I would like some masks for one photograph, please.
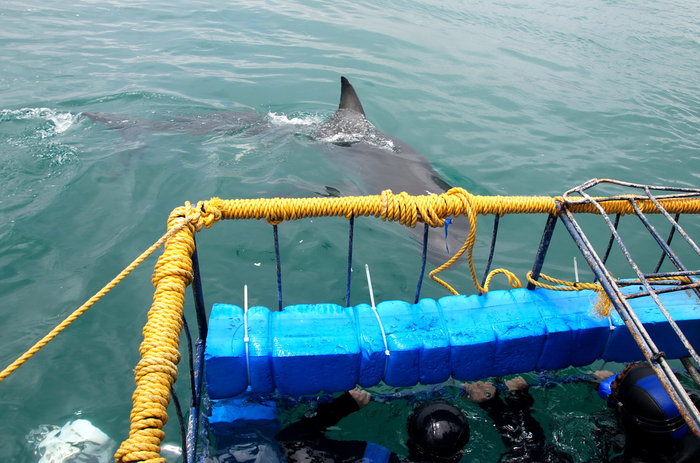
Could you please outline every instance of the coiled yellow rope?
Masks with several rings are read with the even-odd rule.
[[[152,280],[155,287],[154,298],[143,333],[144,338],[140,347],[141,360],[135,368],[136,388],[132,397],[133,402],[129,437],[116,452],[114,460],[122,462],[165,462],[164,458],[160,457],[160,444],[164,437],[163,427],[168,419],[167,410],[171,389],[177,377],[177,365],[180,359],[179,340],[182,324],[185,290],[193,278],[193,273],[191,256],[195,248],[194,233],[205,227],[209,227],[221,217],[216,208],[208,208],[205,203],[199,203],[195,209],[188,202],[185,207],[175,209],[168,219],[168,229],[179,228],[166,242],[164,251],[156,264]]]

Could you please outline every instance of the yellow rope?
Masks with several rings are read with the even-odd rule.
[[[540,196],[476,196],[460,188],[454,188],[443,194],[437,195],[412,196],[405,193],[393,194],[389,189],[377,195],[359,197],[243,199],[227,200],[217,198],[177,208],[169,216],[167,233],[97,293],[24,354],[0,373],[0,382],[26,361],[115,286],[165,241],[165,248],[156,265],[153,276],[155,290],[140,348],[141,360],[135,368],[136,387],[133,397],[130,434],[114,455],[118,462],[164,462],[159,455],[160,443],[164,437],[162,429],[167,420],[167,409],[172,385],[176,379],[185,289],[193,279],[191,255],[194,250],[194,234],[222,219],[264,219],[273,225],[288,220],[325,216],[351,217],[371,216],[413,227],[420,221],[434,227],[443,226],[446,218],[462,215],[468,216],[470,229],[464,244],[452,258],[430,273],[430,277],[456,294],[456,290],[436,276],[455,262],[466,252],[471,276],[475,286],[481,292],[486,292],[493,277],[498,274],[506,275],[511,286],[520,287],[520,280],[507,270],[497,268],[488,275],[483,287],[478,283],[472,255],[476,236],[478,214],[493,215],[543,213],[556,214],[559,198]],[[700,200],[696,198],[658,200],[669,213],[700,213]],[[601,203],[606,212],[612,214],[633,214],[634,210],[627,199],[622,198]],[[659,213],[657,208],[650,200],[638,199],[637,204],[643,213]],[[572,212],[599,213],[598,209],[589,204],[571,205],[567,206]]]
[[[425,222],[432,226],[442,226],[445,218],[465,213],[468,206],[477,214],[488,215],[556,213],[556,201],[561,201],[560,197],[538,196],[482,196],[474,195],[461,188],[454,188],[445,193],[419,196],[412,196],[405,193],[393,194],[389,189],[378,195],[355,197],[277,198],[239,199],[227,200],[216,198],[199,203],[204,209],[211,207],[220,210],[222,219],[264,219],[271,223],[323,216],[374,216],[412,226],[419,222]],[[664,199],[658,200],[669,213],[700,213],[700,198],[684,198],[680,199]],[[609,214],[634,214],[634,210],[627,200],[601,201],[602,208]],[[600,213],[594,205],[587,204],[568,206],[573,213]],[[650,200],[638,200],[637,204],[643,213],[660,213]]]
[[[572,291],[591,290],[596,291],[598,298],[594,305],[594,309],[597,314],[602,317],[608,317],[612,308],[612,303],[601,285],[598,283],[573,282],[554,278],[544,274],[538,275],[543,279],[556,284],[554,285],[549,285],[533,279],[531,270],[525,275],[528,281],[536,286],[541,288],[559,291]]]
[[[223,219],[265,219],[273,225],[286,220],[323,216],[375,216],[384,220],[397,221],[403,225],[414,227],[419,220],[433,227],[443,226],[446,218],[465,214],[469,218],[470,229],[463,246],[448,261],[429,273],[429,277],[454,294],[459,294],[453,287],[437,275],[450,267],[466,252],[472,282],[478,291],[485,292],[478,280],[473,260],[473,249],[476,239],[477,215],[502,215],[516,213],[540,213],[557,214],[556,202],[562,199],[558,197],[536,196],[480,196],[474,195],[461,188],[454,188],[441,195],[412,196],[405,193],[393,194],[389,189],[376,196],[328,198],[289,198],[224,200],[213,197],[205,207],[212,206],[221,211]],[[669,213],[700,213],[700,200],[696,198],[664,199],[658,200]],[[627,199],[601,202],[606,213],[626,215],[636,212]],[[637,205],[643,213],[659,213],[658,208],[649,200],[637,199]],[[598,214],[599,210],[591,204],[569,205],[573,212]],[[495,269],[492,274],[501,273],[506,274],[511,285],[516,284],[517,279],[505,269]]]
[[[602,317],[607,317],[612,309],[613,305],[603,288],[601,284],[597,283],[573,282],[554,278],[544,274],[540,274],[540,278],[556,284],[554,285],[548,285],[532,278],[532,271],[529,271],[526,276],[527,280],[531,283],[541,288],[560,291],[572,291],[591,290],[596,291],[598,295],[598,299],[594,305],[595,312]],[[662,281],[675,280],[687,284],[691,283],[690,278],[682,276],[676,277],[663,278],[661,277],[647,279],[650,281]]]
[[[403,193],[395,195],[389,190],[374,196],[330,198],[289,198],[225,200],[216,198],[198,203],[194,208],[189,204],[172,212],[169,222],[170,228],[175,217],[196,216],[193,225],[180,231],[169,240],[155,270],[153,281],[156,289],[140,349],[142,358],[134,371],[137,385],[134,394],[129,438],[121,444],[115,455],[117,462],[165,462],[159,455],[160,443],[164,437],[162,429],[166,421],[171,387],[177,377],[178,349],[185,287],[190,283],[192,276],[191,254],[194,248],[193,233],[204,227],[209,227],[221,219],[263,219],[274,225],[284,221],[323,216],[353,217],[371,216],[413,227],[420,221],[434,227],[443,226],[446,218],[463,214],[469,218],[470,230],[463,247],[445,264],[431,273],[431,277],[455,293],[454,289],[434,275],[453,264],[466,251],[468,255],[470,271],[476,287],[484,293],[494,275],[504,273],[512,286],[520,287],[519,279],[506,270],[498,269],[490,273],[483,288],[478,283],[472,257],[478,214],[541,213],[556,213],[556,197],[487,197],[475,196],[458,187],[440,195],[413,196]],[[679,200],[674,202],[664,201],[663,205],[670,212],[700,212],[700,201]],[[626,200],[604,204],[607,211],[613,213],[627,214],[635,212]],[[639,205],[643,212],[658,212],[655,206],[649,206],[650,201],[639,201]],[[587,206],[574,206],[577,212],[598,213],[597,209]]]
[[[505,269],[495,269],[489,273],[484,283],[483,292],[489,292],[489,285],[493,277],[497,274],[505,274],[511,287],[516,288],[521,288],[522,285],[519,279],[511,272]]]
[[[128,439],[122,443],[114,456],[117,462],[165,462],[164,458],[160,457],[160,444],[164,437],[163,427],[168,420],[167,409],[170,399],[170,391],[177,377],[177,365],[180,359],[179,340],[182,322],[185,292],[193,277],[191,256],[195,248],[194,237],[195,232],[213,225],[221,216],[219,209],[201,201],[194,209],[188,202],[185,207],[175,209],[169,217],[168,226],[171,236],[166,243],[165,248],[156,265],[152,281],[155,287],[154,298],[143,333],[144,337],[140,347],[141,360],[135,368],[136,388],[132,397],[131,427]]]
[[[592,290],[597,291],[602,290],[602,286],[597,283],[573,282],[559,279],[543,274],[539,274],[540,278],[556,284],[554,285],[548,285],[532,278],[532,271],[529,271],[526,275],[527,280],[531,283],[539,287],[552,290],[565,291],[569,291]]]
[[[18,358],[0,372],[0,382],[1,382],[37,353],[42,348],[46,345],[119,283],[158,248],[171,236],[178,231],[177,227],[166,233],[124,269],[113,279],[87,301],[67,317],[40,340]],[[186,223],[182,223],[179,228],[185,227]]]

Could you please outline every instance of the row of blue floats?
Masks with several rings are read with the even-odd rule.
[[[238,420],[274,420],[274,409],[267,407],[243,408],[246,395],[273,393],[300,395],[349,390],[355,386],[370,387],[382,382],[395,387],[442,383],[450,377],[460,380],[472,380],[539,370],[554,370],[572,366],[585,366],[599,359],[618,362],[641,360],[641,353],[618,314],[603,319],[592,311],[599,295],[589,290],[565,292],[542,289],[514,289],[471,296],[448,296],[438,300],[424,299],[415,304],[399,301],[388,301],[377,304],[376,310],[366,304],[346,308],[332,304],[309,304],[289,306],[280,311],[272,311],[264,307],[252,307],[245,313],[241,307],[228,304],[215,304],[211,313],[205,353],[206,388],[211,403],[210,428],[214,431],[227,429]],[[687,352],[658,308],[649,297],[630,299],[630,304],[659,348],[671,359],[686,356]],[[693,346],[700,347],[700,311],[694,294],[684,291],[660,295],[662,302]],[[641,287],[629,286],[623,292],[640,292]]]

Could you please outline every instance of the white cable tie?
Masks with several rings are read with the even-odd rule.
[[[380,328],[381,333],[385,349],[385,355],[390,357],[390,352],[384,327],[375,304],[373,290],[369,268],[368,264],[365,264],[366,274],[370,296],[371,306]]]
[[[244,339],[243,337],[245,351],[246,361],[247,382],[249,386],[251,382],[250,366],[249,353],[249,344],[248,321],[248,290],[247,285],[244,285]]]
[[[574,255],[573,260],[574,265],[575,281],[577,283],[579,283],[579,275],[577,261],[575,256]]]

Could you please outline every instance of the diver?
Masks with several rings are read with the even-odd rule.
[[[314,415],[305,417],[281,430],[276,437],[281,446],[286,459],[289,463],[311,462],[318,463],[345,462],[382,463],[387,462],[454,463],[460,461],[470,436],[469,425],[465,414],[458,408],[441,399],[430,400],[416,407],[408,419],[408,440],[407,445],[409,452],[407,459],[403,459],[383,447],[373,443],[361,441],[342,441],[330,439],[325,436],[326,429],[336,424],[343,418],[365,406],[369,403],[371,396],[369,392],[356,388],[341,395],[329,403],[319,405]]]
[[[481,381],[463,384],[468,399],[478,404],[488,415],[493,422],[507,450],[499,458],[500,463],[524,463],[528,462],[547,463],[564,463],[573,462],[572,456],[556,448],[551,443],[546,443],[544,430],[532,414],[532,407],[534,399],[529,392],[529,385],[520,375],[505,382],[506,393],[502,399],[494,383]]]
[[[407,426],[409,456],[405,459],[376,444],[362,441],[341,441],[329,439],[325,435],[326,429],[369,403],[372,394],[357,388],[343,394],[331,402],[319,405],[315,414],[295,422],[278,433],[276,437],[288,462],[361,462],[365,463],[388,462],[454,463],[461,460],[470,437],[469,423],[464,413],[458,408],[442,399],[436,399],[425,402],[416,407],[409,416]],[[498,460],[502,463],[536,462],[541,463],[573,463],[571,456],[546,443],[543,429],[532,415],[531,407],[535,401],[528,392],[529,384],[519,376],[504,383],[508,391],[502,401],[495,384],[488,382],[464,383],[462,386],[469,400],[477,403],[492,419],[507,449]]]
[[[618,428],[624,440],[622,454],[611,458],[607,454],[611,447],[605,442],[597,442],[599,448],[606,448],[599,461],[618,463],[681,463],[700,462],[700,440],[692,434],[680,413],[663,387],[651,366],[645,363],[632,363],[616,374],[606,371],[599,371],[593,374],[603,381],[598,385],[598,393],[615,412]],[[690,397],[696,405],[700,406],[700,397],[691,392]],[[598,436],[601,441],[613,439],[609,432]]]

